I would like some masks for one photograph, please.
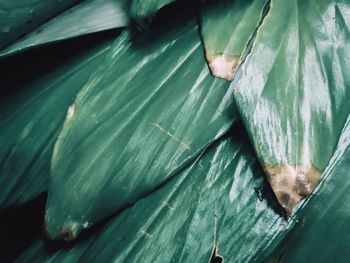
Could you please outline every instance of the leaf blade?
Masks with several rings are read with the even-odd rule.
[[[85,220],[92,224],[100,219],[135,201],[174,175],[203,151],[209,144],[227,131],[235,118],[235,112],[227,82],[212,78],[203,60],[197,28],[194,23],[178,27],[155,41],[152,33],[139,42],[130,43],[126,32],[115,45],[106,63],[99,72],[85,87],[79,95],[75,103],[75,112],[72,118],[68,118],[64,128],[56,144],[52,165],[52,172],[47,209],[49,233],[50,237],[56,237],[62,229],[67,229],[76,235],[83,227]],[[116,192],[120,195],[114,203],[109,202]],[[58,211],[65,211],[65,215]],[[201,133],[204,128],[206,133]]]
[[[72,38],[103,31],[113,29],[125,27],[129,24],[129,20],[125,10],[126,9],[124,1],[102,0],[88,0],[90,1],[85,1],[73,7],[40,26],[32,32],[19,39],[6,48],[0,51],[0,56],[9,56],[37,46],[45,45]]]
[[[2,78],[0,124],[1,133],[0,142],[0,157],[2,161],[0,165],[0,183],[1,187],[0,196],[0,210],[25,203],[47,190],[50,170],[50,162],[55,141],[63,124],[67,109],[86,80],[100,62],[112,42],[110,38],[103,37],[99,39],[100,43],[93,42],[88,44],[79,43],[79,51],[75,48],[65,50],[64,56],[59,49],[55,49],[56,57],[48,50],[47,55],[38,60],[35,53],[20,57],[10,59],[4,64],[5,68],[2,72],[7,72],[6,77]],[[37,60],[36,63],[31,62],[33,58]],[[17,74],[23,76],[18,79]],[[31,67],[28,71],[28,62]],[[24,77],[27,72],[30,76]]]
[[[321,174],[334,152],[342,129],[349,112],[349,103],[347,99],[350,95],[349,87],[350,79],[341,69],[349,68],[350,60],[346,54],[349,36],[348,31],[337,27],[338,22],[333,20],[335,13],[334,1],[305,2],[299,1],[290,1],[287,8],[277,1],[272,1],[271,9],[263,24],[258,31],[252,50],[242,69],[240,78],[232,84],[235,88],[234,95],[240,112],[252,140],[255,148],[275,192],[282,206],[290,213],[297,203],[312,192],[318,183]],[[335,48],[334,39],[339,40]]]

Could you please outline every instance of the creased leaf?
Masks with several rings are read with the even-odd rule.
[[[168,179],[203,152],[208,145],[227,131],[236,117],[235,109],[227,82],[211,77],[203,57],[196,23],[192,22],[185,26],[179,26],[161,35],[158,30],[131,42],[127,31],[117,41],[98,72],[89,80],[68,112],[64,127],[55,146],[47,207],[47,230],[50,237],[70,239],[74,238],[80,230],[111,214],[121,208],[136,201]]]
[[[9,206],[18,205],[28,201],[46,190],[50,171],[50,163],[54,143],[63,125],[67,109],[74,99],[78,92],[85,83],[87,78],[94,72],[112,43],[111,38],[99,37],[99,43],[88,44],[80,43],[79,50],[75,49],[69,56],[61,54],[62,50],[55,50],[56,54],[41,52],[44,56],[38,59],[35,53],[29,54],[23,58],[14,58],[3,64],[2,72],[7,74],[1,78],[0,115],[0,176],[0,211]],[[35,63],[22,61],[31,61],[37,59]],[[63,61],[57,57],[63,57]],[[65,52],[70,49],[65,48]],[[16,67],[11,66],[13,63]],[[30,76],[26,76],[27,72]]]
[[[202,37],[204,42],[206,57],[211,71],[214,76],[229,80],[233,80],[235,74],[243,59],[243,54],[249,41],[252,37],[262,18],[265,12],[264,8],[268,1],[266,0],[223,0],[219,1],[206,1],[202,4],[201,11],[201,29]]]
[[[324,0],[320,1],[282,1],[272,0],[270,12],[259,29],[251,52],[242,68],[240,75],[233,83],[235,98],[241,114],[272,187],[281,205],[290,213],[295,206],[315,189],[321,174],[335,150],[340,134],[350,110],[350,76],[348,72],[350,68],[350,52],[349,29],[346,22],[349,18],[345,16],[348,5],[341,1]]]
[[[9,44],[17,38],[22,35],[29,32],[42,23],[58,14],[67,8],[79,2],[79,0],[47,0],[43,1],[33,0],[0,0],[0,49]]]
[[[129,22],[124,1],[120,0],[87,0],[75,6],[47,22],[42,25],[30,33],[24,36],[0,52],[0,56],[6,56],[11,55],[17,52],[21,52],[29,48],[68,39],[93,33],[127,26]]]
[[[84,243],[72,248],[67,252],[57,252],[57,256],[48,256],[57,259],[49,262],[66,262],[66,257],[79,256],[78,262],[209,262],[214,250],[227,262],[257,262],[262,261],[278,243],[277,236],[284,236],[293,224],[292,220],[286,221],[271,207],[273,194],[269,189],[262,190],[269,185],[262,175],[261,169],[249,148],[247,139],[236,134],[236,139],[225,139],[215,144],[199,158],[188,167],[149,195],[141,199],[133,206],[124,210],[114,218],[96,236],[92,236],[85,242],[90,245],[82,254],[81,249]],[[21,257],[22,262],[28,262],[28,256],[35,254],[32,258],[37,258],[45,252],[36,252],[36,244]],[[257,195],[256,188],[260,188],[263,193],[263,200]]]

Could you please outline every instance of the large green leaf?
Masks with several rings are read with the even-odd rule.
[[[51,18],[70,6],[76,4],[81,0],[47,0],[43,1],[33,0],[0,0],[0,49],[9,44],[20,36],[30,31],[42,23],[46,20]]]
[[[75,6],[47,22],[42,25],[30,33],[24,36],[0,52],[0,56],[7,56],[36,46],[40,46],[46,44],[79,36],[116,28],[128,26],[129,20],[125,10],[124,1],[120,0],[87,0]]]
[[[95,236],[91,236],[85,241],[71,248],[67,252],[59,251],[53,255],[45,256],[45,250],[37,243],[19,258],[18,262],[30,262],[34,258],[44,258],[38,262],[65,262],[73,257],[78,262],[209,262],[214,250],[217,257],[222,256],[225,262],[262,262],[278,243],[278,236],[284,236],[293,224],[291,220],[286,222],[271,206],[274,200],[269,199],[274,196],[269,188],[262,196],[257,195],[256,188],[269,187],[265,179],[256,159],[250,150],[247,139],[235,133],[235,139],[225,139],[218,142],[187,168],[158,189],[118,215]]]
[[[296,213],[299,222],[292,234],[287,240],[288,244],[284,249],[283,259],[279,262],[296,262],[300,263],[327,262],[348,262],[350,255],[349,245],[350,239],[350,227],[349,223],[350,219],[350,189],[349,185],[350,153],[350,118],[347,123],[346,127],[342,133],[337,150],[323,176],[320,185],[311,197]],[[339,9],[341,11],[341,4]]]
[[[257,165],[256,160],[244,144],[248,143],[244,140],[239,140],[228,139],[213,147],[210,151],[158,191],[140,201],[136,205],[120,214],[110,225],[106,227],[81,258],[82,262],[208,262],[215,250],[216,257],[222,257],[225,262],[261,262],[278,243],[275,235],[284,235],[292,225],[291,221],[287,223],[270,205],[275,200],[265,200],[260,201],[255,189],[264,185],[262,173]]]
[[[165,33],[156,30],[131,41],[129,33],[125,32],[116,43],[99,70],[89,81],[70,108],[64,127],[55,146],[47,207],[47,230],[50,237],[70,239],[75,237],[82,228],[86,228],[100,219],[137,200],[171,177],[200,154],[209,144],[227,131],[236,117],[235,110],[227,82],[210,76],[202,51],[197,25],[193,21],[186,25],[179,25]]]
[[[73,101],[77,93],[85,83],[87,79],[101,62],[105,52],[113,43],[110,37],[103,36],[98,39],[98,43],[90,38],[82,41],[90,40],[90,45],[83,42],[77,43],[79,48],[65,48],[62,55],[62,49],[58,48],[39,52],[42,57],[38,58],[38,53],[34,53],[4,61],[0,72],[4,73],[0,81],[1,91],[0,102],[0,128],[1,132],[0,141],[0,210],[12,205],[17,205],[26,202],[46,190],[50,171],[50,163],[54,143],[63,124],[68,107]]]
[[[248,44],[260,22],[261,19],[265,12],[264,8],[268,1],[266,0],[224,0],[218,1],[207,1],[202,4],[201,13],[201,32],[205,47],[206,56],[211,72],[215,76],[229,80],[233,79],[236,71],[243,59],[243,54]]]
[[[258,31],[252,50],[243,66],[239,77],[233,82],[235,98],[247,129],[270,182],[281,205],[290,213],[300,200],[310,194],[318,184],[320,176],[334,152],[340,134],[350,110],[350,56],[348,51],[350,47],[348,21],[349,4],[342,0],[301,1],[303,0],[283,1],[272,0],[270,11]]]

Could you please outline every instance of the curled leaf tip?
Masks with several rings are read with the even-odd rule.
[[[301,200],[305,198],[311,194],[318,184],[321,176],[321,172],[311,165],[307,166],[277,165],[279,166],[265,166],[264,169],[273,191],[275,194],[278,201],[288,214],[291,214],[293,210]]]
[[[236,72],[241,62],[241,61],[239,57],[224,55],[225,54],[217,55],[211,55],[207,54],[206,56],[210,70],[213,76],[231,81],[233,80]]]

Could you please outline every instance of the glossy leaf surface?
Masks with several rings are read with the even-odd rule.
[[[282,206],[290,213],[299,201],[310,194],[318,183],[321,174],[335,150],[340,134],[350,110],[350,76],[347,72],[350,67],[350,57],[348,51],[350,47],[348,22],[349,5],[343,2],[327,0],[317,1],[276,1],[272,0],[270,11],[258,31],[252,50],[243,66],[239,76],[233,84],[236,101],[259,158],[266,171],[268,178]]]
[[[201,32],[204,43],[206,56],[209,66],[213,75],[225,79],[232,80],[238,67],[241,63],[244,52],[249,41],[252,37],[264,14],[264,8],[268,1],[266,0],[222,0],[220,1],[206,1],[202,4],[200,20],[201,20]]]
[[[203,56],[198,29],[195,23],[191,22],[187,25],[182,25],[162,34],[156,30],[131,41],[127,32],[120,37],[98,71],[88,82],[70,108],[63,130],[55,146],[47,207],[47,230],[50,238],[74,239],[80,230],[132,203],[161,184],[172,176],[200,154],[208,145],[227,131],[236,117],[234,104],[228,82],[214,78],[210,75]]]
[[[111,29],[124,27],[128,25],[129,21],[126,10],[125,3],[120,0],[87,0],[73,7],[47,22],[42,25],[30,33],[24,36],[0,52],[0,56],[7,56],[15,53],[20,52],[32,47],[39,46],[58,41],[80,36],[93,33]]]
[[[65,48],[62,55],[62,49],[55,49],[56,56],[44,50],[39,54],[46,54],[41,58],[37,58],[36,53],[28,54],[22,58],[12,58],[3,64],[2,72],[7,74],[1,79],[0,114],[0,176],[0,210],[13,205],[18,205],[28,201],[46,190],[50,171],[50,163],[54,143],[63,125],[67,110],[78,92],[101,61],[105,53],[112,43],[111,38],[99,37],[99,43],[90,38],[91,44],[79,43],[79,48]],[[35,58],[37,62],[30,62]]]
[[[22,35],[29,32],[36,27],[45,21],[55,16],[67,8],[79,2],[79,0],[60,0],[62,1],[52,0],[39,1],[37,0],[0,0],[0,49],[9,44],[17,38]]]
[[[215,247],[217,257],[223,257],[225,262],[256,262],[264,259],[278,243],[279,237],[284,236],[292,225],[292,221],[285,221],[271,206],[275,201],[272,193],[255,158],[250,149],[246,138],[235,133],[234,139],[225,139],[215,144],[198,159],[185,169],[152,193],[138,201],[134,206],[126,209],[114,218],[96,235],[85,241],[89,245],[83,254],[81,250],[85,243],[73,247],[66,252],[59,252],[55,255],[49,255],[43,262],[66,262],[66,257],[70,258],[80,256],[78,262],[209,262]],[[33,258],[41,258],[45,251],[38,249],[37,243],[23,255],[20,262],[25,262]],[[256,188],[264,189],[262,196],[257,195]]]
[[[282,262],[347,262],[350,256],[349,244],[350,240],[350,227],[349,223],[350,219],[350,196],[349,177],[350,161],[350,118],[341,136],[337,150],[325,172],[319,187],[316,191],[297,213],[299,223],[293,233],[289,238],[288,246],[285,249]]]
[[[85,262],[94,262],[98,261],[111,262],[137,262],[141,261],[150,262],[209,262],[215,248],[217,257],[222,257],[225,262],[255,262],[263,259],[277,243],[276,235],[284,235],[291,225],[282,218],[269,206],[274,200],[264,200],[260,201],[254,188],[264,185],[262,174],[254,158],[244,145],[247,141],[226,140],[214,147],[188,168],[160,189],[140,201],[136,205],[122,213],[105,229],[84,254],[81,260]]]

